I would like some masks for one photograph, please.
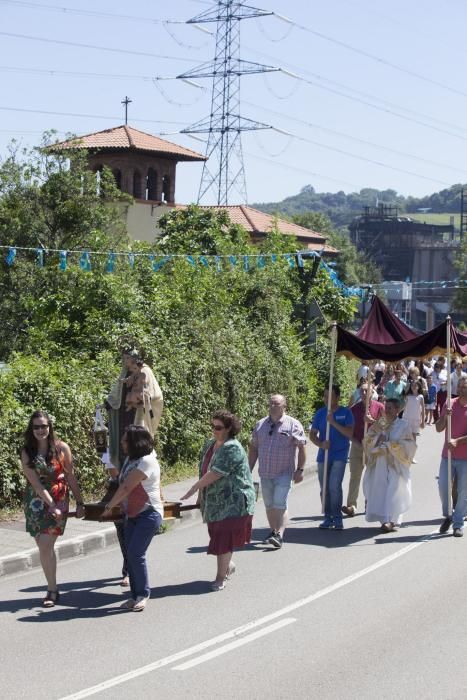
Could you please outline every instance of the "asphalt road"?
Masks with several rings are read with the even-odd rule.
[[[434,534],[440,521],[436,476],[442,440],[430,426],[422,437],[413,471],[414,502],[404,527],[394,534],[382,534],[365,523],[363,515],[345,521],[345,531],[319,531],[319,486],[314,478],[293,489],[290,504],[291,522],[283,549],[277,552],[256,543],[236,555],[237,572],[223,592],[211,593],[207,583],[214,578],[214,559],[206,556],[207,532],[201,523],[183,526],[155,539],[149,552],[152,598],[144,613],[136,614],[118,609],[124,597],[117,584],[121,557],[117,548],[60,563],[61,605],[46,611],[38,606],[44,587],[39,570],[8,578],[0,582],[1,697],[47,699],[98,697],[103,699],[137,697],[159,698],[298,698],[427,699],[467,699],[467,596],[464,589],[467,571],[467,540]],[[261,501],[255,517],[255,540],[261,540],[267,529]]]

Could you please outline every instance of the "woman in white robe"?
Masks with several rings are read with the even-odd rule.
[[[400,405],[397,399],[387,399],[385,417],[371,426],[364,441],[367,466],[363,481],[363,489],[366,501],[366,521],[371,522],[379,521],[384,532],[394,531],[401,522],[402,516],[410,507],[412,501],[410,467],[416,450],[416,444],[409,424],[406,420],[398,418]]]

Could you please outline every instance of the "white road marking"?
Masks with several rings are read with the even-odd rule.
[[[285,618],[265,628],[259,630],[221,647],[173,668],[172,670],[184,671],[191,668],[246,644],[273,632],[296,621],[296,618]]]
[[[424,536],[417,541],[408,545],[367,567],[345,578],[270,614],[181,651],[103,682],[62,698],[59,700],[79,700],[94,695],[142,676],[163,667],[171,665],[184,658],[191,656],[208,648],[237,637],[251,630],[275,620],[342,588],[398,559],[428,541],[439,530],[435,530],[429,534]]]

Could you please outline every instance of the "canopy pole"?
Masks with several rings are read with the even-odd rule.
[[[328,388],[327,415],[331,414],[332,390],[334,370],[334,366],[337,344],[337,324],[334,320],[331,330],[331,351],[330,366]],[[323,474],[322,497],[322,513],[325,514],[325,509],[327,486],[328,465],[329,457],[329,450],[325,449],[324,455]],[[330,424],[326,419],[326,429],[325,440],[329,442],[330,430]]]
[[[367,392],[365,405],[364,428],[364,438],[366,437],[368,428],[368,424],[366,420],[366,416],[368,415],[371,397],[370,396],[370,390],[372,392],[371,385],[372,387],[372,377],[374,377],[374,369],[376,362],[374,359],[372,362],[369,362],[369,366],[367,380]]]
[[[446,322],[446,330],[447,336],[446,340],[447,388],[447,419],[446,434],[447,444],[449,445],[452,437],[451,428],[451,400],[452,402],[451,392],[451,317],[447,315]],[[451,451],[448,447],[447,454],[447,476],[448,492],[447,496],[448,508],[448,516],[452,517],[453,504],[452,503],[452,468]]]

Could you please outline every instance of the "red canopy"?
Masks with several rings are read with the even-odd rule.
[[[357,333],[357,337],[364,341],[380,344],[389,344],[406,341],[416,337],[418,334],[412,330],[404,323],[376,296],[374,296],[368,317],[362,327]]]
[[[359,333],[355,334],[346,330],[341,326],[337,325],[337,353],[360,360],[367,360],[378,359],[388,362],[394,362],[409,358],[421,358],[436,354],[445,354],[447,349],[447,320],[426,333],[417,335],[397,318],[380,300],[376,301],[376,296],[368,318]],[[467,334],[460,333],[450,322],[450,345],[451,353],[460,356],[467,356]]]

